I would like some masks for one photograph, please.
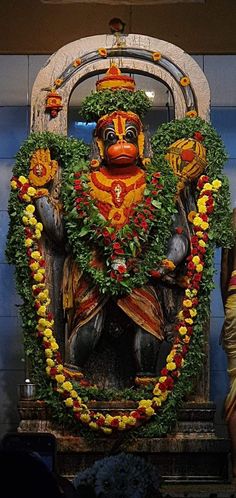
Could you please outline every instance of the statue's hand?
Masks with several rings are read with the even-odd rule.
[[[30,167],[29,180],[32,186],[37,187],[41,187],[49,183],[54,177],[58,169],[58,164],[56,160],[51,159],[50,151],[47,147],[47,149],[37,149],[32,155],[30,163]]]
[[[172,260],[167,259],[163,259],[160,266],[158,269],[159,270],[152,270],[150,273],[150,275],[154,278],[160,278],[162,279],[167,276],[170,272],[174,271],[175,267],[176,267]]]

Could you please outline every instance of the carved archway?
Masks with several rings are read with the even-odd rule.
[[[31,130],[35,132],[46,130],[67,135],[67,111],[71,93],[76,85],[94,73],[105,72],[110,65],[111,60],[117,63],[121,69],[146,74],[164,82],[170,89],[173,94],[176,120],[182,118],[189,113],[196,112],[202,118],[209,121],[210,90],[207,80],[203,72],[194,59],[178,47],[165,41],[142,35],[131,34],[123,38],[122,44],[118,45],[116,39],[111,35],[101,35],[84,38],[71,43],[63,47],[50,57],[47,63],[39,72],[33,87],[31,103]],[[45,101],[47,93],[52,88],[56,89],[62,98],[63,107],[56,118],[51,119],[49,114],[45,113]]]

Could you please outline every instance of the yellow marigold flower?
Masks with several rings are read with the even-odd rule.
[[[192,306],[192,301],[189,299],[184,299],[183,302],[183,306],[188,307],[186,308],[191,308]]]
[[[168,378],[166,376],[162,376],[159,378],[159,382],[161,383],[166,382],[164,381]]]
[[[43,229],[43,224],[41,222],[37,222],[36,229],[39,229],[37,230],[42,231]]]
[[[201,227],[203,230],[207,230],[209,227],[209,226],[208,222],[202,221],[201,226]]]
[[[32,251],[31,256],[31,258],[37,260],[38,262],[41,258],[41,255],[39,251]]]
[[[30,186],[27,190],[27,194],[32,197],[35,196],[36,192],[36,189],[34,187]]]
[[[48,328],[47,327],[44,331],[44,333],[45,337],[49,338],[52,337],[52,330],[51,330]]]
[[[22,217],[22,221],[26,226],[28,224],[29,220],[30,219],[26,216],[24,216]]]
[[[205,214],[207,212],[207,208],[206,205],[201,205],[198,207],[199,213],[201,213]]]
[[[34,235],[34,236],[38,241],[41,237],[41,231],[40,231],[36,229]]]
[[[50,358],[48,358],[47,357],[46,362],[49,367],[54,367],[55,366],[55,362]]]
[[[46,370],[47,375],[50,376],[51,372],[51,367],[49,366],[47,366],[45,370]]]
[[[203,271],[203,265],[202,264],[198,264],[196,267],[196,271],[200,273],[201,272]]]
[[[193,325],[193,321],[192,318],[187,318],[186,317],[185,322],[191,325],[192,323]]]
[[[78,397],[78,396],[77,392],[73,389],[70,391],[70,394],[73,399],[77,399]]]
[[[87,413],[83,413],[82,415],[81,413],[80,420],[85,423],[86,423],[90,422],[91,418],[89,414]]]
[[[58,364],[60,365],[57,365],[57,371],[58,373],[62,372],[64,368],[62,364]]]
[[[203,191],[206,190],[212,190],[213,188],[211,184],[209,183],[205,183],[202,189]]]
[[[31,247],[33,244],[33,239],[29,238],[28,237],[25,241],[25,246],[27,247]]]
[[[63,388],[68,391],[71,391],[73,388],[72,383],[69,381],[67,381],[63,383],[62,388]]]
[[[139,407],[150,407],[152,405],[152,401],[150,400],[142,399],[144,400],[140,400],[139,405]]]
[[[217,180],[213,180],[212,184],[213,188],[217,190],[222,186],[222,182],[220,180],[216,179]]]
[[[30,214],[33,214],[35,211],[35,206],[33,204],[29,204],[25,209],[26,212]]]
[[[183,76],[180,80],[181,87],[182,86],[188,86],[190,84],[190,80],[189,77],[185,76]]]
[[[55,342],[57,341],[52,341],[51,344],[51,348],[53,351],[57,351],[59,349],[59,345]]]
[[[21,175],[18,179],[21,184],[24,184],[28,182],[28,180],[25,176]]]
[[[159,61],[161,58],[161,53],[158,51],[152,53],[152,57],[154,61]]]
[[[201,226],[202,220],[198,215],[193,219],[193,222],[194,226]]]
[[[65,380],[65,376],[62,374],[58,374],[55,376],[55,380],[60,384],[64,384],[63,383]]]
[[[49,292],[48,289],[44,289],[46,290],[40,292],[37,297],[38,300],[41,301],[46,300],[48,297]],[[38,262],[34,262],[33,265],[39,265],[39,263]]]
[[[46,318],[40,318],[38,321],[39,324],[44,327],[46,326],[47,322],[45,319]]]
[[[46,348],[45,351],[45,356],[48,358],[52,358],[53,354],[51,350],[52,349]]]
[[[202,240],[199,240],[198,244],[202,247],[206,247],[206,243]]]
[[[67,407],[72,407],[73,405],[73,399],[70,397],[69,397],[65,399],[64,402]]]
[[[153,408],[149,407],[147,408],[146,408],[145,412],[148,417],[150,417],[154,415],[155,411]]]
[[[14,180],[13,179],[10,183],[12,189],[15,190],[17,189],[17,182]]]
[[[34,271],[36,271],[39,267],[39,263],[35,261],[29,265],[31,270]]]
[[[191,317],[193,317],[197,315],[197,310],[192,308],[191,310],[190,308],[190,313]]]
[[[121,421],[119,423],[118,430],[125,430],[126,429],[126,425],[125,422]]]
[[[39,268],[38,273],[41,273],[43,276],[45,273],[45,269],[43,268]]]
[[[25,202],[30,202],[31,200],[30,196],[28,194],[24,194],[23,193],[22,198]]]
[[[203,203],[205,204],[208,200],[208,196],[204,194],[204,195],[200,197],[200,200],[199,198],[197,203],[199,204],[203,204]]]
[[[168,362],[166,366],[166,368],[170,371],[172,371],[176,369],[176,363],[174,362]]]
[[[197,231],[196,234],[198,238],[202,238],[204,234],[202,231]]]
[[[163,391],[160,397],[161,401],[165,401],[167,399],[168,395],[168,391],[165,391],[164,393]]]
[[[159,388],[159,384],[157,384],[154,389],[153,392],[154,395],[157,396],[161,395],[161,390]]]
[[[99,426],[94,422],[90,422],[89,425],[90,428],[94,430],[98,430],[99,428]]]
[[[167,356],[166,360],[167,362],[171,362],[173,359],[175,355],[175,351],[174,351],[170,352],[171,353]]]
[[[197,256],[195,256],[192,258],[192,262],[196,265],[200,263],[200,259],[199,256],[195,255]]]
[[[35,217],[31,217],[33,218],[30,218],[28,223],[29,223],[30,226],[35,226],[37,223],[37,219]]]
[[[107,434],[111,434],[112,433],[112,429],[107,427],[101,427],[101,429],[103,432],[103,433]]]
[[[34,278],[35,281],[40,282],[42,281],[44,277],[43,276],[41,273],[36,273],[33,278]]]
[[[153,402],[154,402],[156,406],[161,406],[162,403],[160,398],[156,397],[153,398]]]
[[[37,314],[40,316],[45,316],[47,311],[46,306],[42,305],[42,307],[41,305],[37,311]]]
[[[131,425],[132,426],[136,425],[136,418],[135,418],[131,416],[130,415],[127,419],[127,424]]]
[[[185,335],[187,332],[187,328],[183,326],[182,325],[179,329],[180,336],[181,335]]]
[[[178,314],[178,317],[181,321],[183,318],[183,311],[181,310]]]

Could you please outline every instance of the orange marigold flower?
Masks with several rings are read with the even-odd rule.
[[[72,65],[74,66],[72,67],[76,67],[80,65],[81,63],[81,59],[79,58],[75,60]]]
[[[197,117],[198,114],[196,110],[192,109],[194,110],[187,111],[185,115],[187,116],[185,117],[189,117],[192,118]]]
[[[56,79],[54,83],[56,87],[58,87],[62,84],[63,80],[64,79],[57,78],[59,79]]]
[[[100,48],[99,47],[98,52],[100,56],[105,58],[106,56],[107,58],[107,49],[105,48]]]
[[[188,86],[190,84],[190,80],[189,77],[185,76],[183,76],[180,80],[181,87],[182,86]]]
[[[158,51],[152,53],[152,57],[154,61],[158,61],[160,60],[162,56],[160,52]]]
[[[194,217],[195,219],[195,217],[197,213],[194,211],[190,211],[188,215],[188,219],[192,224]]]

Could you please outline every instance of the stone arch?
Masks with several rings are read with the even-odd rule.
[[[209,120],[210,91],[207,80],[203,72],[194,59],[178,47],[168,42],[143,35],[131,34],[122,38],[123,42],[119,45],[116,38],[111,35],[100,35],[87,37],[65,45],[50,57],[45,66],[40,70],[33,86],[31,102],[31,131],[50,131],[67,135],[67,111],[71,93],[76,86],[90,74],[106,71],[110,65],[111,60],[118,64],[120,68],[141,72],[160,80],[169,87],[173,95],[175,108],[175,119],[180,119],[192,112],[196,112],[202,119]],[[45,102],[47,94],[52,88],[56,89],[61,97],[63,108],[53,120],[45,111]],[[187,78],[187,84],[183,84],[182,78]],[[101,54],[100,48],[104,49]]]

